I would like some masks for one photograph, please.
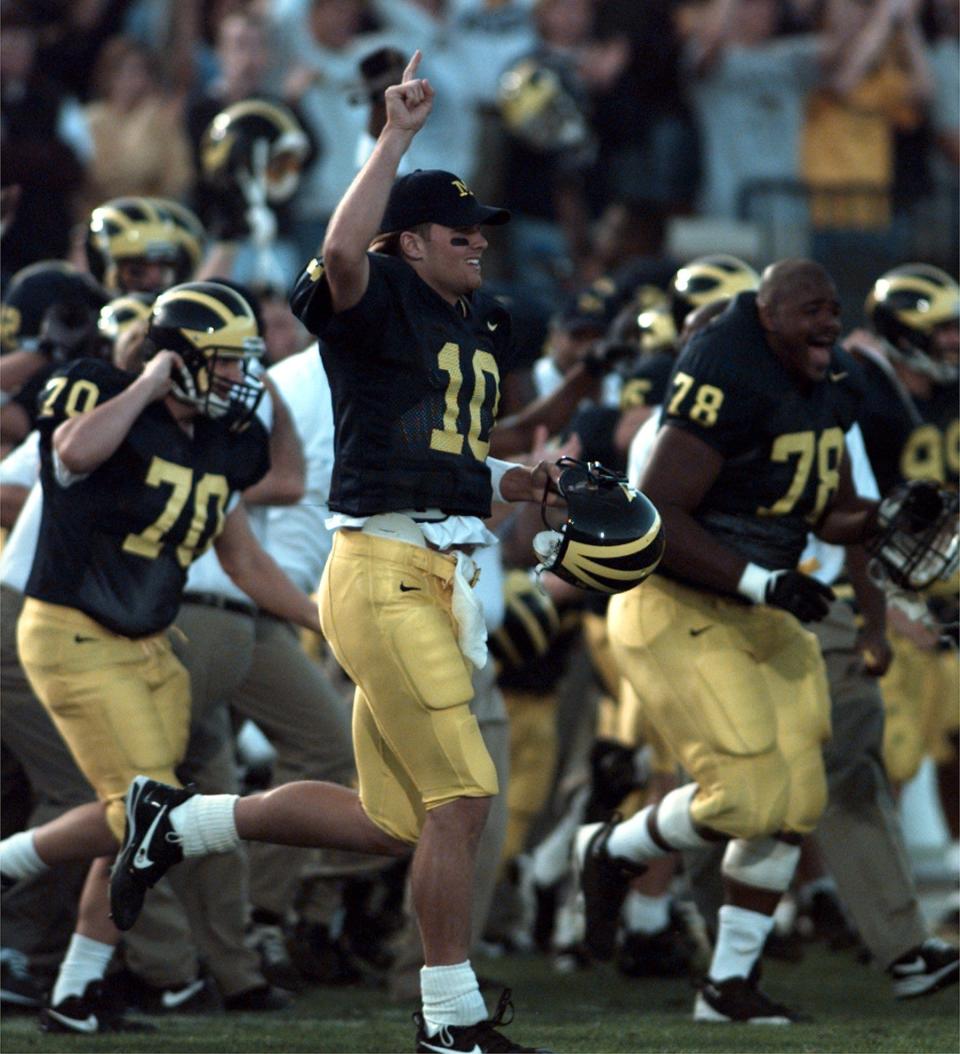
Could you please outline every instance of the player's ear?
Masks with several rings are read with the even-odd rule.
[[[400,235],[400,250],[403,257],[413,260],[418,260],[422,259],[424,250],[422,237],[416,231],[403,231]]]

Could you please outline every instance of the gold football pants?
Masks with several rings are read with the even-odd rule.
[[[460,651],[451,603],[455,557],[444,553],[351,530],[337,531],[320,586],[320,612],[323,631],[338,661],[356,686],[352,726],[361,801],[371,819],[394,837],[413,844],[419,836],[426,811],[461,797],[483,797],[498,793],[497,774],[469,705],[473,694],[471,667]]]
[[[690,810],[696,823],[736,838],[753,838],[783,830],[806,834],[814,828],[827,800],[821,746],[829,736],[829,699],[824,665],[816,639],[791,615],[766,606],[749,606],[656,576],[637,588],[612,598],[609,611],[610,637],[619,666],[644,704],[645,715],[699,788]]]
[[[960,660],[955,649],[939,650],[922,649],[904,636],[891,629],[889,634],[894,656],[888,672],[879,682],[884,702],[883,759],[889,778],[895,784],[903,784],[915,776],[924,757],[928,755],[938,764],[949,761],[954,751],[949,739],[960,724]]]
[[[21,662],[32,686],[97,795],[107,806],[107,821],[120,842],[124,831],[124,797],[131,779],[139,773],[168,784],[179,785],[173,769],[183,758],[189,730],[190,694],[188,673],[174,655],[165,632],[136,640],[117,635],[76,609],[26,598],[16,631]]]

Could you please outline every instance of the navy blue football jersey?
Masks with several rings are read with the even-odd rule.
[[[693,515],[711,534],[752,562],[771,569],[795,567],[810,531],[818,523],[837,489],[845,434],[856,418],[863,392],[859,367],[849,354],[835,346],[826,378],[803,392],[769,347],[758,320],[754,293],[743,293],[727,311],[688,343],[677,361],[670,380],[661,422],[691,432],[725,457],[719,476]]]
[[[64,419],[89,411],[124,391],[136,378],[100,360],[81,359],[53,373],[39,397],[38,426],[41,437],[41,477],[44,498],[42,520],[35,559],[26,588],[27,596],[80,610],[115,633],[134,638],[158,632],[170,625],[176,616],[189,563],[207,549],[221,529],[231,496],[259,480],[269,468],[268,437],[259,420],[239,435],[200,415],[192,421],[192,438],[177,423],[162,402],[153,402],[142,412],[115,453],[91,473],[64,486],[57,478],[52,445],[52,433]]]
[[[321,341],[321,353],[331,389],[335,423],[334,462],[329,507],[349,515],[364,516],[405,509],[439,508],[448,514],[489,516],[492,496],[490,477],[485,461],[498,406],[500,376],[513,366],[516,358],[510,315],[498,301],[480,291],[451,305],[431,289],[405,261],[371,252],[369,285],[359,303],[338,315],[333,312],[322,262],[313,259],[299,279],[290,300],[295,314]]]
[[[674,354],[664,351],[642,357],[637,364],[624,379],[620,399],[620,408],[624,411],[639,406],[659,406],[664,402],[670,377],[676,361]]]

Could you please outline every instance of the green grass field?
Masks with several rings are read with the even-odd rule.
[[[513,989],[517,1017],[507,1033],[522,1043],[547,1047],[558,1054],[581,1052],[892,1052],[955,1054],[960,1048],[957,988],[952,988],[925,999],[896,1003],[883,974],[814,945],[800,964],[771,963],[765,966],[765,987],[772,996],[812,1013],[815,1023],[783,1027],[695,1025],[689,1020],[694,991],[684,981],[626,980],[609,965],[573,975],[557,975],[543,958],[530,956],[476,962],[480,974],[495,977]],[[387,1052],[412,1050],[414,1033],[409,1007],[391,1005],[378,990],[366,987],[311,989],[297,997],[296,1008],[280,1013],[153,1017],[156,1033],[87,1037],[41,1035],[32,1016],[6,1016],[0,1027],[0,1046],[6,1054],[17,1052],[101,1051],[106,1052],[238,1052]],[[492,1008],[498,993],[490,992],[486,1000]]]

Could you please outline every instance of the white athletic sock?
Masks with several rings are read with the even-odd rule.
[[[181,835],[181,846],[184,856],[188,857],[227,852],[239,845],[240,841],[235,822],[234,811],[239,795],[227,794],[209,795],[197,794],[170,811],[169,818],[174,830]]]
[[[717,940],[709,972],[710,978],[718,982],[734,976],[746,978],[758,959],[774,923],[774,917],[733,905],[723,905],[719,911],[719,922]]]
[[[427,1034],[434,1035],[444,1026],[469,1026],[487,1018],[487,1011],[471,964],[468,960],[459,964],[420,968],[421,991],[424,1022]]]
[[[624,903],[624,917],[627,932],[647,935],[662,932],[669,925],[671,897],[668,893],[657,896],[648,896],[630,889]]]
[[[69,944],[66,955],[61,964],[56,982],[51,997],[51,1005],[56,1006],[71,996],[82,996],[90,982],[99,980],[104,977],[114,952],[114,946],[74,933]]]
[[[50,867],[38,855],[34,846],[33,829],[16,832],[0,842],[0,873],[8,878],[19,880],[48,871]]]

